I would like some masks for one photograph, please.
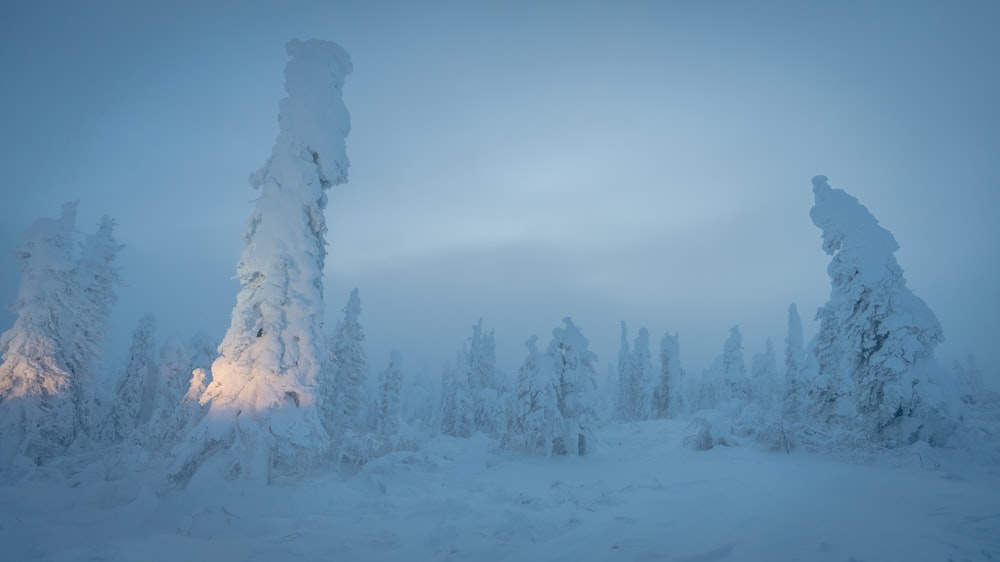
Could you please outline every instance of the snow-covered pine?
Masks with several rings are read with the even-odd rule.
[[[440,413],[440,432],[445,435],[456,436],[457,434],[458,417],[457,410],[458,374],[451,364],[446,364],[443,369],[441,378]]]
[[[401,397],[403,378],[401,363],[403,359],[399,351],[391,351],[389,366],[378,376],[378,413],[376,419],[377,426],[376,431],[383,436],[392,436],[398,434],[400,427],[401,405]]]
[[[352,67],[348,54],[333,42],[292,40],[285,47],[291,58],[285,69],[285,89],[289,95],[280,101],[279,133],[268,162],[249,178],[252,186],[261,192],[244,232],[245,247],[236,269],[241,286],[230,325],[211,370],[212,380],[202,399],[210,408],[182,450],[171,479],[182,486],[209,460],[224,478],[240,477],[270,482],[276,476],[301,474],[329,449],[330,440],[317,406],[316,386],[325,361],[323,331],[324,301],[322,276],[326,253],[326,189],[347,182],[348,161],[345,140],[350,128],[349,115],[343,101],[343,84]]]
[[[764,351],[754,354],[751,359],[751,374],[748,382],[750,390],[749,397],[734,425],[734,431],[740,435],[749,436],[756,436],[769,424],[781,420],[781,404],[779,394],[783,394],[783,388],[779,390],[776,354],[771,339],[767,338]]]
[[[953,376],[957,382],[960,390],[960,396],[962,401],[967,404],[976,404],[982,401],[983,397],[987,392],[982,371],[975,356],[971,354],[967,356],[964,366],[960,361],[954,360],[952,370]]]
[[[168,337],[160,347],[158,367],[159,380],[153,405],[153,413],[144,431],[146,447],[152,451],[164,451],[176,444],[175,422],[178,418],[178,410],[189,387],[190,377],[192,371],[191,358],[188,350],[182,342],[173,337]]]
[[[735,420],[750,399],[750,385],[747,378],[742,345],[742,337],[738,325],[730,327],[730,334],[724,344],[722,354],[715,359],[710,369],[707,383],[714,386],[717,400],[716,407],[730,416],[730,420]],[[711,394],[712,388],[703,389],[703,393]],[[702,404],[703,409],[708,405]]]
[[[119,442],[131,436],[138,427],[148,422],[152,416],[159,379],[157,361],[155,357],[155,337],[157,323],[152,314],[146,314],[141,317],[137,326],[133,333],[125,369],[116,388],[115,395],[109,410],[97,428],[97,439],[106,442]]]
[[[436,432],[440,425],[438,417],[440,393],[440,388],[426,370],[423,368],[409,376],[404,377],[403,388],[402,415],[407,424],[425,436]]]
[[[757,407],[760,411],[754,434],[755,440],[759,445],[768,450],[789,453],[794,446],[791,425],[784,416],[784,398],[788,395],[784,378],[779,375],[776,353],[770,338],[767,338],[764,352],[755,354],[751,359],[752,405]]]
[[[367,432],[368,406],[367,383],[368,373],[367,360],[363,346],[365,337],[359,318],[361,311],[361,303],[357,287],[351,291],[348,301],[343,309],[344,317],[337,325],[332,337],[327,342],[329,353],[329,367],[325,370],[319,385],[320,409],[327,430],[333,438],[347,430],[358,432]]]
[[[498,376],[496,369],[496,359],[494,331],[484,333],[482,327],[482,318],[473,326],[467,359],[466,372],[471,402],[472,430],[488,434],[494,438],[499,438],[507,425],[504,408],[504,386]]]
[[[557,454],[584,455],[592,453],[596,445],[594,434],[598,421],[598,399],[596,395],[595,366],[597,356],[589,350],[589,341],[568,316],[563,320],[564,327],[553,329],[553,337],[546,352],[553,372],[560,423],[556,426],[552,442],[552,453]]]
[[[750,382],[751,392],[751,400],[760,405],[765,412],[772,412],[781,413],[781,397],[784,393],[784,384],[779,380],[776,353],[771,338],[766,338],[764,351],[754,354],[751,359],[751,378]]]
[[[556,428],[561,426],[563,422],[559,407],[558,392],[553,364],[549,355],[540,352],[537,347],[537,336],[532,336],[525,343],[528,353],[518,372],[513,410],[503,442],[504,447],[512,450],[531,453],[551,455]]]
[[[193,336],[189,342],[188,347],[190,351],[190,360],[192,371],[198,368],[202,368],[207,371],[218,356],[218,343],[208,335],[203,332],[198,332]]]
[[[682,390],[685,378],[683,370],[680,366],[679,334],[675,332],[672,336],[668,331],[660,341],[660,377],[653,394],[653,417],[657,419],[673,417],[684,408]]]
[[[473,390],[470,385],[469,368],[469,351],[468,346],[464,341],[456,356],[456,367],[454,389],[455,430],[453,435],[459,437],[471,437],[475,430]]]
[[[631,366],[632,385],[636,390],[633,411],[635,420],[647,420],[652,418],[653,372],[648,330],[644,327],[640,327],[634,343],[630,360]]]
[[[614,419],[621,421],[635,421],[635,405],[637,401],[638,390],[634,385],[633,365],[627,331],[626,321],[621,321],[621,328],[620,347],[618,355],[618,389]]]
[[[946,397],[949,388],[938,385],[934,377],[934,348],[944,339],[941,327],[930,308],[910,291],[894,255],[899,246],[896,240],[857,199],[840,189],[831,189],[825,176],[817,176],[812,179],[815,204],[809,212],[814,224],[822,230],[823,250],[832,257],[828,267],[831,284],[830,300],[816,313],[820,326],[814,349],[819,369],[818,384],[813,390],[814,408],[828,425],[834,425],[879,446],[896,447],[922,439],[932,444],[942,444],[953,428],[954,411],[950,413]]]
[[[15,253],[21,270],[21,282],[14,310],[16,317],[14,326],[0,337],[0,472],[13,477],[34,466],[44,464],[66,451],[76,438],[84,420],[79,419],[77,401],[83,393],[72,375],[64,344],[67,336],[67,326],[71,325],[69,301],[78,297],[74,275],[73,236],[78,201],[63,204],[60,219],[39,218],[26,230]]]
[[[120,284],[120,268],[115,265],[115,259],[124,246],[118,243],[113,234],[116,222],[106,215],[101,218],[96,233],[85,236],[80,257],[76,262],[73,273],[76,298],[72,299],[71,315],[68,320],[63,346],[69,350],[68,357],[69,368],[75,382],[75,387],[81,394],[76,397],[77,417],[85,433],[92,434],[98,421],[95,401],[99,370],[103,357],[103,344],[110,329],[110,316],[114,305],[117,301],[117,288]]]
[[[800,415],[803,387],[802,376],[805,366],[803,326],[795,303],[791,303],[788,309],[788,324],[785,347],[784,393],[782,399],[782,417],[790,423],[794,423]]]

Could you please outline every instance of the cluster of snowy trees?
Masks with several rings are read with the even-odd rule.
[[[413,448],[435,433],[461,438],[483,433],[506,450],[547,455],[587,455],[595,449],[595,430],[605,421],[631,422],[680,416],[696,418],[698,431],[691,441],[697,449],[731,441],[727,434],[751,438],[770,448],[860,446],[899,447],[921,440],[943,446],[960,419],[956,388],[963,383],[962,402],[975,403],[982,377],[974,363],[945,372],[934,360],[934,348],[943,338],[939,323],[925,303],[909,291],[894,255],[899,245],[862,204],[818,175],[812,182],[816,202],[810,213],[830,256],[831,299],[816,313],[820,333],[807,345],[797,307],[790,305],[782,368],[771,340],[746,363],[741,331],[734,325],[716,361],[695,377],[681,368],[679,334],[667,332],[660,340],[657,369],[645,327],[630,341],[623,321],[617,367],[607,383],[616,390],[611,401],[599,397],[595,356],[580,328],[566,317],[542,351],[535,335],[526,341],[527,353],[513,380],[497,368],[495,335],[478,322],[437,385],[425,374],[405,376],[400,355],[394,352],[375,380],[370,379],[359,293],[352,290],[338,323],[330,333],[324,329],[325,191],[347,180],[346,138],[351,124],[342,100],[343,82],[352,69],[349,55],[332,42],[292,41],[279,117],[280,131],[269,160],[250,180],[261,193],[243,234],[245,247],[236,268],[241,285],[229,328],[218,348],[203,336],[186,343],[170,339],[157,346],[155,318],[140,318],[122,369],[102,368],[102,343],[120,274],[113,262],[122,247],[113,237],[114,221],[104,217],[93,235],[79,236],[75,225],[76,203],[65,204],[60,219],[40,219],[26,231],[17,252],[22,274],[15,325],[0,338],[0,472],[13,475],[52,465],[76,452],[127,447],[167,462],[170,480],[182,486],[201,473],[266,481],[303,472],[321,461],[360,464],[396,449]],[[712,428],[706,417],[723,420],[724,428]]]
[[[100,420],[92,390],[102,361],[102,337],[107,333],[110,310],[116,300],[115,290],[119,273],[113,261],[122,247],[113,237],[114,221],[107,217],[102,218],[95,233],[80,240],[76,228],[77,201],[64,204],[59,219],[40,218],[26,231],[16,252],[21,272],[20,290],[14,308],[17,318],[14,326],[0,338],[0,469],[24,461],[36,464],[44,463],[63,453],[79,438],[86,438],[93,434]]]

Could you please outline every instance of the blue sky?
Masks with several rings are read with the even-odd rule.
[[[811,177],[820,173],[861,200],[900,243],[899,259],[911,287],[939,315],[948,341],[942,353],[993,359],[1000,314],[1000,188],[994,168],[1000,149],[1000,4],[993,2],[216,2],[41,2],[8,5],[0,25],[0,150],[4,205],[0,206],[0,301],[13,303],[19,278],[12,252],[22,231],[38,216],[57,216],[60,202],[80,198],[80,228],[90,232],[105,212],[118,219],[123,272],[112,355],[124,353],[125,337],[146,310],[158,316],[162,334],[186,338],[201,329],[221,340],[235,299],[234,267],[241,248],[240,234],[255,195],[245,178],[263,164],[275,139],[287,39],[313,37],[338,41],[352,56],[355,68],[344,89],[352,119],[350,183],[330,194],[326,303],[333,323],[353,286],[360,288],[373,372],[385,366],[390,348],[400,348],[409,368],[440,372],[480,316],[496,333],[501,367],[515,371],[528,335],[547,337],[567,314],[583,326],[602,362],[616,360],[619,320],[649,327],[654,344],[666,330],[680,332],[682,364],[698,371],[719,351],[731,325],[741,325],[748,359],[770,337],[781,346],[788,303],[798,302],[809,336],[815,329],[810,318],[830,293],[818,230],[809,220]],[[0,330],[13,324],[13,315],[3,313]]]

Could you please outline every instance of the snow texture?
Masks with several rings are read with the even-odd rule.
[[[354,476],[326,470],[292,485],[258,486],[236,480],[163,493],[142,472],[111,482],[94,479],[75,487],[79,479],[0,485],[0,542],[5,560],[69,561],[82,560],[169,562],[180,560],[211,560],[216,562],[460,560],[613,562],[618,561],[716,562],[755,561],[947,561],[989,562],[1000,558],[1000,480],[995,465],[977,464],[951,450],[930,449],[884,456],[868,464],[845,463],[802,452],[770,454],[749,446],[716,446],[705,452],[682,448],[687,420],[660,420],[610,426],[596,434],[601,446],[589,457],[543,457],[490,453],[486,439],[437,438],[417,452],[394,453],[370,463]]]

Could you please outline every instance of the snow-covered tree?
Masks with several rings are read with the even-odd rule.
[[[797,419],[800,413],[802,396],[802,376],[805,364],[803,328],[796,304],[791,303],[788,309],[788,326],[785,341],[785,364],[784,377],[783,416],[786,420],[793,421]]]
[[[287,53],[292,57],[285,68],[285,86],[288,96],[280,101],[279,133],[268,162],[250,178],[251,185],[261,192],[243,235],[245,247],[236,269],[241,288],[229,328],[219,349],[220,356],[211,367],[212,381],[201,400],[211,404],[173,471],[172,479],[182,485],[210,458],[226,478],[242,477],[270,481],[273,476],[299,474],[329,449],[330,440],[317,405],[316,386],[325,362],[323,329],[324,303],[322,274],[326,255],[326,189],[347,182],[348,161],[345,142],[350,126],[342,92],[345,76],[353,70],[348,54],[335,43],[315,40],[288,42]]]
[[[934,347],[944,339],[938,320],[926,304],[909,290],[894,254],[899,247],[895,239],[856,198],[839,189],[830,188],[826,176],[817,176],[812,180],[815,204],[810,211],[811,220],[822,230],[823,250],[832,257],[827,270],[831,279],[831,299],[816,313],[820,326],[814,347],[819,373],[813,393],[815,412],[826,424],[849,428],[874,443],[890,447],[904,445],[917,439],[940,443],[950,431],[947,408],[941,400],[940,388],[929,374],[933,369]]]
[[[723,346],[723,353],[715,359],[711,368],[711,380],[716,382],[718,390],[718,407],[735,418],[750,400],[750,385],[746,375],[741,333],[738,326],[734,325],[730,329],[730,334]]]
[[[518,372],[513,410],[504,443],[509,449],[532,453],[542,453],[548,456],[552,454],[552,446],[556,428],[561,426],[563,422],[557,400],[558,391],[551,357],[540,352],[537,347],[537,337],[533,336],[525,342],[528,354]]]
[[[619,388],[616,403],[616,418],[623,421],[637,421],[651,418],[652,366],[649,344],[648,332],[645,327],[641,327],[630,352],[626,325],[624,320],[621,324],[621,345],[619,353],[618,370]]]
[[[403,419],[412,427],[421,430],[425,435],[431,431],[436,431],[439,426],[437,411],[439,404],[440,389],[437,384],[428,373],[425,367],[409,376],[404,378],[402,410]]]
[[[157,369],[159,382],[156,391],[152,415],[144,433],[147,447],[151,450],[159,451],[175,444],[178,437],[176,424],[185,394],[189,388],[192,369],[190,353],[182,342],[173,337],[168,337],[160,349]]]
[[[26,231],[16,252],[21,272],[21,282],[14,310],[17,316],[14,326],[0,337],[0,471],[5,471],[15,464],[40,465],[63,453],[76,438],[84,421],[79,419],[79,401],[84,391],[74,379],[65,346],[68,329],[72,324],[70,302],[77,297],[74,277],[73,234],[75,226],[77,202],[63,204],[60,219],[40,218]]]
[[[440,405],[440,432],[445,435],[458,436],[458,414],[457,410],[459,386],[458,375],[457,370],[447,363],[442,371]]]
[[[401,396],[403,381],[403,376],[401,368],[402,356],[398,351],[392,351],[388,367],[379,375],[378,380],[379,389],[378,394],[378,410],[376,431],[381,434],[387,436],[395,435],[399,431],[401,410]]]
[[[552,366],[560,422],[555,429],[551,450],[556,454],[586,455],[591,452],[596,444],[594,433],[598,422],[595,371],[596,355],[589,350],[589,342],[568,316],[564,321],[564,327],[553,330],[553,338],[548,347],[547,354]]]
[[[464,342],[456,357],[455,413],[456,417],[455,428],[455,435],[461,437],[470,437],[476,431],[474,390],[471,386],[469,372],[469,347]]]
[[[117,302],[117,287],[120,283],[119,269],[115,264],[115,259],[123,246],[116,241],[113,232],[116,222],[108,216],[103,216],[96,232],[85,237],[80,258],[76,262],[73,272],[75,298],[72,302],[70,321],[67,325],[66,338],[63,345],[69,350],[68,363],[78,389],[84,394],[77,398],[77,416],[88,433],[94,424],[94,392],[98,378],[98,369],[103,358],[103,344],[110,329],[110,317],[113,305]]]
[[[189,342],[188,347],[190,351],[190,361],[192,370],[197,368],[210,369],[212,364],[218,357],[218,342],[203,332],[199,332],[194,335]]]
[[[327,429],[333,436],[345,430],[365,431],[368,399],[366,390],[367,380],[367,361],[363,346],[365,337],[359,320],[361,305],[357,287],[351,291],[350,296],[343,310],[344,318],[338,324],[328,343],[328,347],[331,355],[329,373],[320,384],[321,409]]]
[[[968,404],[973,404],[980,403],[987,392],[983,376],[982,371],[975,356],[970,354],[967,358],[964,365],[957,360],[954,361],[952,369],[953,375],[958,384],[962,401]]]
[[[155,334],[157,326],[155,318],[150,314],[144,314],[134,332],[124,373],[116,389],[115,398],[108,413],[98,428],[99,438],[104,441],[120,441],[132,435],[136,428],[150,420],[153,412],[159,379],[159,375],[155,355]]]
[[[620,347],[618,357],[618,390],[615,408],[615,419],[623,421],[634,421],[635,404],[638,400],[638,390],[634,385],[635,379],[632,371],[633,365],[631,355],[626,322],[621,321],[621,330]]]
[[[644,327],[640,327],[634,343],[631,357],[633,385],[637,390],[634,411],[636,420],[646,420],[652,418],[653,371],[648,330]]]
[[[683,408],[683,404],[680,391],[685,378],[683,370],[680,366],[679,336],[678,332],[671,335],[668,331],[660,341],[660,377],[653,394],[653,417],[660,419],[672,417]]]
[[[781,412],[781,397],[784,393],[784,385],[779,380],[776,353],[771,339],[767,337],[764,351],[754,354],[751,360],[751,374],[750,378],[751,400],[759,405],[766,411]]]
[[[506,425],[503,401],[504,387],[497,374],[495,344],[494,334],[492,330],[484,334],[482,328],[482,318],[474,325],[467,358],[466,373],[471,400],[473,429],[487,434],[493,437],[499,437]]]

